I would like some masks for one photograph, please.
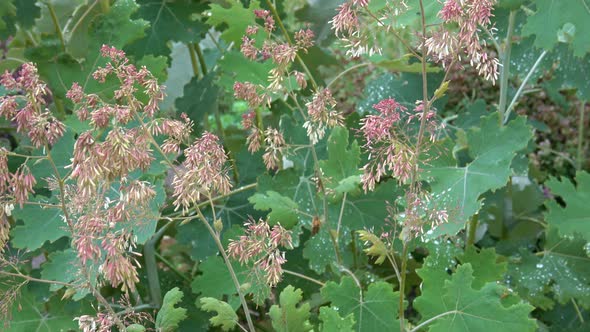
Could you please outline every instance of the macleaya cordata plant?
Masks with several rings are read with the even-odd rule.
[[[123,50],[103,44],[98,67],[90,75],[105,91],[89,93],[82,81],[72,84],[66,95],[80,124],[71,129],[49,111],[52,94],[32,63],[25,63],[15,72],[5,72],[0,81],[9,94],[0,98],[0,116],[12,122],[28,146],[22,150],[0,149],[0,255],[8,247],[13,212],[32,206],[57,212],[69,241],[65,245],[74,258],[74,277],[54,284],[63,288],[63,300],[92,294],[96,312],[79,314],[75,321],[81,331],[143,331],[152,327],[157,331],[174,331],[187,315],[179,288],[192,288],[192,310],[215,312],[210,325],[223,329],[295,331],[327,330],[418,332],[456,330],[473,330],[495,319],[514,330],[531,330],[530,308],[514,292],[500,285],[506,264],[491,250],[473,248],[476,227],[469,224],[466,245],[434,239],[441,234],[454,238],[471,216],[477,217],[483,193],[503,187],[502,176],[475,169],[478,163],[506,163],[509,168],[515,154],[491,152],[472,136],[492,137],[490,127],[504,134],[508,127],[482,116],[482,131],[451,128],[457,139],[444,127],[453,119],[443,117],[441,104],[453,73],[469,65],[483,79],[496,84],[500,63],[488,43],[496,31],[492,23],[495,0],[435,0],[341,1],[327,24],[337,38],[335,57],[347,57],[341,73],[303,61],[318,41],[311,24],[301,24],[289,33],[273,1],[251,1],[247,8],[240,1],[212,4],[206,15],[232,31],[220,36],[218,65],[208,71],[198,43],[187,43],[193,66],[199,93],[208,84],[226,86],[237,101],[228,113],[241,109],[244,149],[261,160],[249,160],[250,156],[237,149],[225,123],[198,123],[201,111],[181,113],[174,118],[159,109],[166,96],[164,88],[146,67],[135,65]],[[395,89],[420,89],[418,96],[378,86],[363,113],[348,116],[339,103],[344,99],[342,78],[364,67],[368,73],[380,66],[404,73],[395,80],[422,84],[401,84]],[[8,314],[26,282],[54,282],[27,276],[15,257],[0,257],[0,274],[17,281],[1,290],[0,313]],[[251,61],[249,69],[268,75],[241,75],[227,83],[227,58]],[[293,277],[320,289],[303,304],[302,291],[291,286],[276,291]],[[162,298],[158,269],[185,281]],[[57,165],[54,146],[72,141],[70,161]],[[497,183],[474,191],[468,176],[490,177]],[[241,175],[237,166],[246,164],[266,173]],[[49,176],[35,177],[35,168],[42,163],[50,168]],[[479,263],[492,265],[490,276],[480,277]],[[233,22],[230,13],[239,13],[253,22]],[[524,118],[517,118],[525,131],[515,139],[528,140]],[[334,78],[326,83],[311,75],[327,73]],[[451,190],[462,191],[462,202],[448,194]],[[167,3],[161,8],[177,14],[175,4]],[[138,233],[151,226],[147,243]],[[185,229],[208,233],[209,240],[199,234],[183,233]],[[420,29],[409,32],[397,19],[409,24]],[[192,99],[194,91],[185,88],[183,100]],[[236,196],[254,188],[257,192],[250,196]],[[472,197],[477,209],[466,211]],[[442,8],[435,16],[425,8]],[[389,55],[393,43],[399,58]],[[449,225],[459,225],[459,230],[445,231]],[[139,285],[146,271],[147,287]],[[221,83],[207,78],[218,73]],[[141,311],[158,309],[157,316]],[[451,172],[449,183],[439,180]],[[214,39],[218,35],[209,31],[206,38]],[[158,206],[167,193],[166,205]],[[434,89],[432,79],[441,79]],[[197,136],[193,128],[204,128]],[[157,167],[157,178],[149,172]],[[259,211],[271,211],[261,218]]]

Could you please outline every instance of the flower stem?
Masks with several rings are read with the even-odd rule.
[[[502,54],[502,68],[500,80],[500,98],[499,102],[498,111],[501,117],[501,121],[503,121],[505,117],[507,99],[508,87],[508,81],[510,73],[510,63],[511,53],[512,37],[514,30],[515,21],[516,15],[516,11],[511,11],[509,15],[509,19],[508,23],[507,34],[504,47]]]
[[[148,282],[148,286],[152,302],[153,305],[159,308],[162,303],[162,298],[157,266],[156,261],[156,255],[155,248],[158,241],[164,233],[174,222],[169,222],[161,227],[145,244],[143,249],[144,255],[144,259]]]
[[[0,275],[9,276],[14,277],[21,278],[27,281],[59,285],[73,288],[77,286],[76,285],[69,283],[51,280],[41,279],[36,278],[25,275],[19,272],[20,273],[13,273],[0,270]]]
[[[584,130],[585,128],[584,124],[585,120],[585,110],[586,100],[582,100],[580,103],[579,113],[578,134],[578,143],[577,150],[576,165],[577,170],[582,170],[584,165],[585,159],[584,142],[585,134]]]
[[[505,125],[506,124],[514,107],[515,107],[516,103],[522,94],[525,87],[532,75],[540,64],[543,59],[547,53],[546,49],[541,54],[529,71],[520,86],[513,98],[504,115],[503,121]]]
[[[325,286],[325,283],[313,278],[307,276],[303,274],[298,273],[293,271],[283,269],[283,272],[286,274],[292,275],[309,281],[319,285],[322,287]]]
[[[474,214],[469,223],[468,232],[468,236],[466,241],[466,245],[467,247],[475,244],[476,233],[478,222],[478,214]]]
[[[255,330],[247,303],[242,291],[239,281],[231,263],[220,240],[219,234],[213,229],[199,208],[197,211],[199,218],[204,224],[217,245],[219,251],[222,256],[225,263],[228,269],[233,282],[239,297],[247,322],[250,332],[255,332]]]
[[[294,46],[288,32],[285,27],[276,9],[270,0],[265,0],[265,1],[273,15],[289,45]],[[316,91],[319,90],[319,86],[313,77],[309,69],[305,64],[301,57],[297,53],[296,59],[307,75],[312,84],[313,87]]]
[[[196,53],[192,43],[187,43],[186,45],[189,51],[190,58],[194,77],[199,77],[199,66],[198,68]]]
[[[61,44],[63,51],[67,50],[66,49],[66,46],[62,30],[59,24],[59,22],[56,14],[55,9],[51,3],[49,2],[45,2],[44,4],[46,5],[48,9],[53,23],[57,34]]]
[[[201,67],[201,70],[203,74],[203,76],[206,76],[208,72],[205,60],[205,58],[200,47],[199,43],[193,43],[193,47],[196,52],[199,63]]]

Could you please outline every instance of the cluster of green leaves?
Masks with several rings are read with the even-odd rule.
[[[67,134],[50,149],[61,176],[67,176],[75,137],[88,126],[78,121],[64,95],[73,82],[80,82],[87,91],[111,98],[115,84],[97,85],[89,76],[104,61],[98,54],[103,43],[125,50],[132,61],[151,70],[169,89],[161,108],[171,118],[184,111],[195,123],[198,131],[211,130],[220,135],[231,160],[236,191],[215,202],[217,215],[204,207],[205,217],[223,221],[222,244],[243,234],[242,225],[249,217],[265,219],[271,226],[279,223],[293,233],[294,249],[287,251],[284,280],[274,290],[252,282],[249,266],[234,262],[233,269],[261,330],[290,331],[400,331],[400,318],[407,331],[531,331],[588,330],[590,302],[590,175],[580,168],[574,177],[549,177],[528,163],[527,154],[535,149],[535,133],[540,125],[514,113],[505,124],[493,105],[467,98],[458,106],[448,105],[445,97],[434,104],[448,125],[433,149],[437,156],[423,163],[420,179],[432,197],[432,205],[449,212],[449,222],[430,229],[409,244],[406,285],[402,290],[385,255],[377,263],[365,254],[357,231],[391,232],[392,225],[385,223],[392,209],[402,209],[405,188],[393,179],[383,180],[372,193],[361,191],[360,171],[367,157],[357,136],[360,118],[372,112],[371,105],[390,97],[409,107],[422,98],[422,68],[383,36],[385,55],[365,58],[379,74],[364,73],[362,97],[343,127],[335,128],[312,149],[300,115],[278,98],[261,121],[279,128],[292,148],[279,171],[266,171],[260,153],[249,154],[239,122],[247,107],[231,95],[234,81],[266,84],[271,62],[249,62],[238,50],[246,27],[255,23],[254,9],[270,9],[267,1],[119,0],[10,0],[0,3],[0,39],[8,40],[0,69],[14,70],[23,62],[32,60],[52,91],[51,111],[68,125]],[[146,255],[158,260],[156,278],[149,270],[148,257],[142,258],[142,285],[138,285],[138,307],[154,311],[154,323],[130,324],[127,331],[235,330],[245,321],[236,287],[214,241],[200,222],[162,227],[175,212],[171,210],[166,170],[157,159],[142,177],[155,185],[159,194],[151,207],[153,216],[134,231]],[[541,79],[553,97],[570,91],[582,100],[590,99],[590,86],[585,74],[590,71],[590,5],[588,1],[530,0],[501,0],[495,14],[499,47],[512,49],[509,75],[508,100],[517,95],[520,84],[536,85]],[[70,244],[60,211],[31,205],[12,211],[9,255],[21,250],[21,261],[42,261],[20,265],[29,278],[58,282],[51,284],[26,283],[12,308],[9,331],[52,331],[77,329],[74,317],[94,313],[95,297],[87,292],[68,294],[64,284],[76,281],[78,259]],[[342,0],[324,1],[275,1],[278,13],[290,31],[308,25],[316,32],[318,45],[300,56],[320,85],[351,66],[338,62],[342,53],[327,24]],[[420,25],[418,0],[408,0],[411,9],[396,20],[400,36],[412,42]],[[20,154],[36,154],[8,123],[0,123],[0,131]],[[442,69],[435,65],[426,68],[431,96],[443,78]],[[48,164],[28,162],[37,178],[52,176]],[[440,3],[432,0],[425,8],[427,21],[436,22]],[[37,197],[50,205],[60,202],[39,184]],[[392,260],[402,260],[400,240],[394,236]],[[370,0],[370,11],[383,10],[387,0]],[[316,165],[322,170],[324,195],[318,190]],[[312,90],[308,88],[294,98],[303,105]],[[121,294],[106,287],[101,291],[116,300]],[[155,299],[160,289],[168,290],[160,306]],[[507,42],[501,38],[508,28],[516,38]],[[509,16],[513,15],[516,23],[509,28]],[[13,168],[24,160],[11,160]],[[341,88],[352,95],[351,86]]]

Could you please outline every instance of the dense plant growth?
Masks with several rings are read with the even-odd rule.
[[[586,331],[590,329],[590,176],[588,172],[590,67],[590,3],[586,0],[332,0],[321,1],[219,0],[7,0],[0,3],[1,74],[0,81],[0,315],[1,331],[363,331]]]

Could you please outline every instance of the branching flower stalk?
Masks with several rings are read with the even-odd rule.
[[[319,165],[315,144],[324,137],[327,128],[343,125],[343,119],[341,115],[335,108],[336,103],[328,89],[320,89],[307,67],[299,55],[298,51],[306,52],[313,44],[314,33],[307,28],[294,33],[294,43],[289,35],[272,3],[267,1],[270,11],[260,10],[255,10],[256,17],[264,21],[263,29],[267,34],[267,38],[264,42],[262,49],[257,49],[251,36],[255,35],[261,27],[257,26],[249,26],[242,40],[241,50],[245,57],[251,60],[264,60],[271,59],[276,66],[269,74],[270,84],[266,87],[253,84],[249,82],[236,82],[234,86],[234,96],[247,101],[250,107],[256,109],[244,116],[243,127],[251,132],[247,139],[249,152],[254,152],[262,147],[262,142],[266,143],[264,161],[268,169],[277,169],[279,165],[279,159],[289,145],[285,143],[281,133],[272,128],[262,129],[259,114],[259,108],[265,105],[269,106],[272,99],[271,95],[278,93],[291,96],[303,118],[311,143],[309,147],[312,154],[318,190],[322,193],[323,207],[323,223],[329,226],[328,205],[327,197],[323,183],[325,179]],[[289,82],[290,77],[294,78],[299,88],[305,89],[307,85],[306,79],[311,81],[314,94],[311,101],[305,104],[309,114],[305,113],[290,89],[282,82]],[[278,25],[287,43],[275,42],[272,33],[275,28],[275,21]],[[329,231],[338,262],[342,262],[337,239]],[[296,60],[304,70],[305,74],[295,71],[289,73],[288,68]]]

